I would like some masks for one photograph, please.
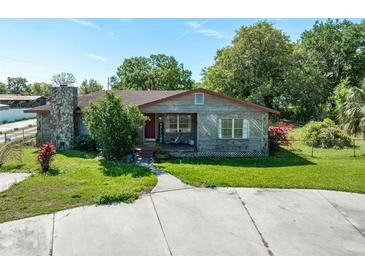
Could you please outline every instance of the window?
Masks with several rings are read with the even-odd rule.
[[[178,132],[188,133],[191,132],[191,115],[177,115],[178,119]]]
[[[232,123],[233,119],[222,119],[221,122],[221,138],[232,138]]]
[[[166,132],[172,133],[177,132],[178,128],[177,116],[175,115],[168,115],[167,117]]]
[[[236,138],[242,138],[243,136],[243,119],[233,119],[234,123],[234,130],[233,137]]]
[[[167,115],[166,132],[169,133],[177,133],[175,132],[190,133],[191,131],[191,115],[179,114],[169,114],[171,115]]]
[[[195,96],[195,104],[198,105],[203,105],[204,103],[204,93],[196,93]]]
[[[239,139],[245,139],[249,138],[249,121],[246,119],[220,119],[219,122],[219,138],[228,139],[234,138]]]

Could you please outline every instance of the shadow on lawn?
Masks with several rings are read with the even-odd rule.
[[[96,152],[89,151],[73,150],[68,150],[66,151],[57,151],[57,154],[64,155],[62,156],[73,158],[91,159],[93,159],[98,156]]]
[[[120,176],[130,176],[134,178],[141,177],[143,177],[151,175],[152,173],[149,169],[132,164],[120,162],[114,162],[103,160],[102,159],[99,161],[102,167],[102,171],[105,176],[115,177]]]
[[[196,158],[174,159],[170,161],[174,163],[193,164],[230,166],[235,167],[250,167],[261,168],[282,167],[293,166],[312,165],[316,165],[314,163],[292,152],[292,151],[280,148],[275,155],[266,157],[252,157],[230,158]]]

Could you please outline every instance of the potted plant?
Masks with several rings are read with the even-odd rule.
[[[169,157],[168,153],[167,152],[162,150],[160,145],[157,142],[154,147],[154,155],[155,159],[159,160],[168,159]]]

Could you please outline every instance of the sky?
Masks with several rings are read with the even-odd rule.
[[[192,71],[194,80],[200,81],[202,69],[211,65],[214,61],[216,50],[229,45],[236,31],[242,26],[250,25],[263,19],[120,19],[0,19],[0,81],[5,82],[7,77],[26,77],[30,83],[35,82],[50,82],[52,75],[62,72],[70,72],[74,74],[77,80],[76,86],[84,80],[92,78],[100,82],[106,88],[108,77],[116,74],[117,67],[122,63],[123,59],[136,56],[147,56],[160,53],[173,56],[188,69]],[[309,30],[317,19],[266,19],[274,23],[275,27],[285,32],[292,41],[297,41],[304,30]],[[360,19],[350,19],[354,22],[360,22]]]

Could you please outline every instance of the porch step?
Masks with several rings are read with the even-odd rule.
[[[145,158],[149,158],[153,157],[154,147],[150,145],[147,145],[143,144],[145,145],[140,145],[136,147],[137,152],[140,157]]]

